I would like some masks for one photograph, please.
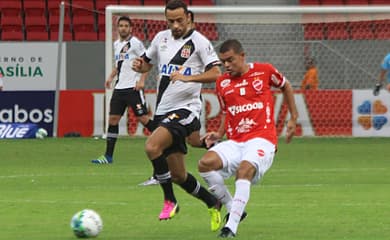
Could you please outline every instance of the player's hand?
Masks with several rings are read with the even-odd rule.
[[[211,148],[213,146],[220,141],[221,137],[217,132],[210,132],[208,133],[207,133],[203,136],[202,136],[200,140],[204,143],[204,147],[207,149]]]
[[[143,63],[144,62],[143,58],[139,57],[138,57],[134,59],[132,63],[132,69],[137,72],[141,72]]]
[[[185,76],[178,71],[175,71],[171,73],[170,78],[170,79],[172,82],[173,84],[176,81],[185,81]]]
[[[105,82],[105,88],[110,89],[112,88],[112,84],[113,78],[109,77]]]
[[[145,83],[144,85],[144,81],[137,81],[135,86],[135,90],[138,91],[144,89]]]
[[[377,83],[374,88],[373,93],[374,96],[378,96],[381,88],[382,86],[382,84],[381,83]]]
[[[295,134],[296,128],[296,121],[291,119],[287,122],[286,141],[286,143],[290,143],[292,139]]]

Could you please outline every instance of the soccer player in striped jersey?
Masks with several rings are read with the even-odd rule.
[[[206,133],[205,138],[208,144],[220,139],[226,134],[228,140],[222,142],[208,150],[198,163],[198,169],[201,175],[209,186],[209,190],[227,207],[228,215],[224,218],[227,220],[218,237],[229,238],[236,236],[239,222],[245,217],[245,208],[249,199],[251,184],[257,183],[263,176],[267,170],[271,167],[276,149],[277,139],[274,117],[274,105],[271,87],[279,88],[283,94],[291,116],[287,124],[287,143],[291,140],[295,132],[297,118],[298,116],[291,85],[288,80],[269,63],[246,63],[244,50],[241,44],[237,39],[223,41],[219,51],[219,56],[225,68],[225,73],[217,79],[216,88],[223,112],[223,120],[218,132]],[[224,179],[235,175],[235,193],[233,198],[224,183]]]
[[[152,163],[157,178],[164,193],[164,206],[159,216],[160,220],[170,219],[178,212],[179,206],[173,191],[172,181],[178,184],[187,192],[200,199],[207,205],[211,220],[211,230],[216,231],[221,223],[219,202],[212,194],[202,187],[195,177],[186,170],[184,162],[184,157],[187,152],[186,138],[200,129],[199,117],[201,109],[201,100],[200,96],[202,83],[214,82],[220,74],[220,62],[210,41],[200,33],[190,27],[187,5],[182,0],[171,0],[166,4],[165,14],[169,29],[159,32],[152,41],[150,46],[143,56],[134,61],[133,68],[140,73],[150,71],[153,65],[157,65],[161,77],[157,97],[157,105],[154,119],[159,125],[148,138],[145,145],[145,150],[149,159]]]
[[[131,107],[138,121],[142,123],[148,130],[152,132],[154,128],[153,121],[149,118],[148,111],[143,90],[147,73],[142,74],[135,72],[132,68],[132,63],[135,58],[142,54],[145,50],[143,43],[141,41],[131,34],[132,30],[132,24],[130,18],[126,16],[121,16],[118,20],[118,27],[119,39],[114,42],[115,58],[115,67],[105,82],[105,87],[110,89],[115,77],[118,78],[110,101],[109,124],[107,133],[106,146],[106,151],[104,155],[92,160],[92,163],[97,164],[111,164],[113,161],[114,150],[119,131],[119,122],[126,109]]]

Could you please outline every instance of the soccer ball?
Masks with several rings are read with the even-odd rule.
[[[72,217],[70,225],[73,232],[78,238],[84,238],[95,237],[99,234],[103,227],[103,223],[101,218],[98,213],[93,210],[89,209],[85,209],[78,212]]]
[[[35,136],[36,138],[41,139],[42,139],[48,136],[48,132],[43,128],[40,128],[36,131]]]

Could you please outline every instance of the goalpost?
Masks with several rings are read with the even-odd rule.
[[[253,6],[188,6],[195,14],[196,29],[209,38],[217,49],[218,45],[226,39],[235,38],[241,41],[247,54],[248,62],[256,61],[269,62],[278,68],[290,81],[295,89],[299,90],[302,78],[305,72],[305,60],[311,58],[315,60],[319,73],[319,89],[324,90],[330,90],[328,95],[320,94],[316,96],[322,97],[323,104],[338,105],[350,100],[334,99],[334,90],[340,91],[354,89],[370,89],[374,86],[378,76],[382,59],[390,50],[390,6],[371,6],[317,6],[306,7],[296,6],[271,6],[267,7]],[[106,8],[105,22],[106,22],[105,62],[106,77],[112,71],[113,63],[113,41],[117,38],[116,27],[117,16],[124,15],[130,16],[133,22],[133,34],[142,40],[147,48],[153,36],[159,31],[166,28],[164,12],[164,6],[117,6],[111,5]],[[203,131],[216,129],[219,124],[219,106],[212,92],[214,88],[213,84],[205,84],[203,93],[205,105],[202,117]],[[154,111],[157,72],[155,66],[146,81],[147,100]],[[121,126],[122,130],[129,130],[132,135],[143,135],[142,125],[137,125],[131,120]],[[341,128],[346,127],[324,122],[324,128],[330,128],[322,135],[345,135]],[[303,135],[318,135],[318,129],[315,133],[305,126],[313,125],[310,119],[303,117],[301,121]],[[111,91],[106,91],[106,123],[108,114],[108,109]],[[317,116],[336,113],[316,111]],[[309,94],[301,101],[306,102],[308,97],[316,98]]]

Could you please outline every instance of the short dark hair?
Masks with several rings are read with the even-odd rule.
[[[230,50],[232,50],[236,53],[240,53],[244,52],[244,50],[240,42],[236,39],[229,39],[225,41],[224,41],[220,47],[219,50],[220,53],[224,53]]]
[[[186,14],[188,13],[188,9],[186,3],[181,0],[169,0],[166,5],[165,10],[165,14],[167,11],[168,10],[174,10],[179,8],[183,8],[184,9],[184,13]]]
[[[120,21],[127,21],[131,27],[132,25],[131,19],[127,16],[123,16],[119,17],[119,18],[117,22],[118,25]]]
[[[188,9],[188,13],[190,16],[191,22],[194,23],[194,15],[193,11],[189,10]]]

